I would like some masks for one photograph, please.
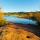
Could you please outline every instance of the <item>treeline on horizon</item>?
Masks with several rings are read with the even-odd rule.
[[[39,22],[40,20],[40,12],[10,12],[6,13],[3,13],[7,16],[15,16],[21,18],[30,18],[28,19],[32,18],[36,18]]]
[[[40,11],[36,12],[6,12],[4,13],[11,14],[24,14],[35,13],[40,13]]]

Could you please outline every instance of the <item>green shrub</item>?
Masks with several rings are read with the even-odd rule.
[[[0,27],[8,23],[5,19],[3,20],[1,20],[0,25]]]

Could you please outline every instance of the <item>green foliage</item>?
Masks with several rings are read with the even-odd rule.
[[[0,27],[8,23],[6,21],[5,19],[3,20],[1,20],[0,25]]]

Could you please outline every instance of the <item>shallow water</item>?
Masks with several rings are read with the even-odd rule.
[[[18,18],[15,16],[6,16],[4,17],[7,21],[15,23],[26,24],[35,24],[36,26],[37,22],[38,21],[32,21],[34,20],[28,19]]]

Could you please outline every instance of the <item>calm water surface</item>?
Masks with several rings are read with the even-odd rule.
[[[15,23],[27,24],[37,24],[37,21],[32,21],[34,20],[28,19],[18,18],[15,16],[6,16],[4,17],[7,21]]]

